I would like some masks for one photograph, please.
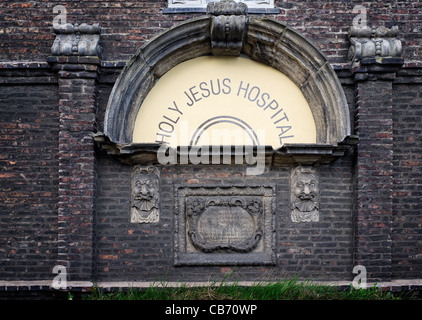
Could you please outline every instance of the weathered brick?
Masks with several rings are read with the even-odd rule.
[[[158,225],[138,225],[129,223],[130,199],[130,168],[96,150],[90,134],[96,130],[103,131],[104,115],[110,91],[125,63],[145,42],[161,31],[198,14],[160,14],[168,1],[62,1],[15,2],[7,0],[0,2],[0,14],[3,18],[0,28],[0,127],[0,196],[2,200],[0,211],[0,275],[2,279],[51,279],[52,267],[59,262],[69,267],[71,280],[86,279],[94,272],[99,280],[155,280],[166,275],[168,280],[203,280],[204,273],[217,274],[231,270],[227,267],[173,267],[174,183],[228,184],[250,182],[259,183],[274,182],[277,187],[277,228],[277,267],[238,267],[233,276],[256,278],[268,276],[283,277],[296,275],[325,279],[352,279],[351,271],[356,261],[361,261],[367,266],[371,276],[387,279],[392,277],[417,278],[421,273],[420,207],[422,196],[420,126],[422,120],[420,59],[422,51],[415,31],[421,28],[420,1],[405,1],[391,4],[366,0],[371,25],[398,25],[405,47],[406,68],[395,81],[369,81],[354,88],[348,65],[346,34],[353,18],[352,9],[355,3],[342,1],[275,1],[282,12],[274,18],[296,28],[313,41],[328,57],[341,77],[349,104],[351,119],[357,114],[356,129],[360,139],[357,152],[352,151],[335,163],[319,168],[321,176],[321,219],[318,223],[295,225],[289,219],[289,167],[272,168],[260,177],[246,177],[240,168],[235,166],[206,168],[180,167],[162,168],[161,195],[161,219]],[[51,22],[53,18],[52,8],[56,3],[67,6],[69,23],[99,22],[102,27],[103,62],[91,57],[49,57],[53,38]],[[359,260],[354,260],[354,239],[358,240]]]
[[[50,47],[53,36],[51,32],[52,21],[54,17],[53,8],[55,4],[64,5],[67,9],[67,20],[72,23],[79,22],[82,13],[87,21],[100,23],[105,30],[102,43],[106,60],[127,60],[146,41],[156,34],[180,21],[194,17],[201,14],[160,14],[167,5],[167,1],[122,1],[113,0],[101,2],[84,2],[82,9],[80,4],[70,1],[51,1],[48,6],[45,2],[37,2],[36,9],[18,6],[11,0],[3,0],[0,5],[0,13],[4,18],[5,23],[1,26],[0,35],[6,36],[2,41],[3,45],[0,50],[0,60],[17,61],[39,61],[39,57],[47,57],[50,53]],[[345,25],[345,21],[351,22],[355,16],[352,11],[355,3],[342,1],[314,1],[288,2],[279,0],[275,2],[276,6],[282,8],[281,13],[272,17],[298,29],[315,42],[330,59],[334,63],[346,63],[348,45],[345,40],[349,23]],[[422,50],[413,36],[414,30],[421,29],[421,20],[415,7],[420,2],[410,1],[401,2],[399,6],[379,6],[377,1],[372,0],[361,3],[367,8],[371,24],[375,26],[382,25],[399,25],[409,49],[404,52],[409,60],[418,60],[422,55]]]
[[[58,135],[59,124],[58,120],[57,89],[56,85],[34,85],[30,86],[14,85],[0,86],[0,136],[5,139],[0,139],[0,148],[2,156],[0,160],[0,247],[8,250],[0,250],[0,274],[2,279],[16,280],[49,278],[57,256],[56,244],[57,236],[56,232],[58,168]]]

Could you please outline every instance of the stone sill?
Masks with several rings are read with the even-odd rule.
[[[102,281],[98,282],[84,281],[67,281],[67,289],[54,289],[52,286],[52,280],[37,280],[35,281],[0,281],[0,292],[31,291],[67,291],[90,292],[94,286],[100,288],[107,290],[115,290],[133,288],[147,288],[152,286],[157,287],[178,287],[182,286],[191,287],[211,286],[215,282],[173,282],[139,281]],[[367,285],[368,288],[376,287],[397,292],[408,290],[422,291],[422,279],[395,279],[397,280],[386,281],[368,282]],[[341,288],[349,288],[353,281],[344,280],[332,281],[316,280],[311,283],[322,285],[333,286]],[[227,281],[226,284],[236,284],[240,286],[251,286],[257,283],[256,281],[239,281],[233,282]],[[262,281],[258,283],[274,283],[274,281]],[[299,280],[298,283],[303,282]]]
[[[264,146],[265,158],[265,166],[271,166],[296,165],[321,165],[330,163],[343,156],[349,149],[357,144],[358,140],[357,136],[352,135],[347,137],[341,142],[337,144],[286,144],[277,149],[273,149],[272,146]],[[134,143],[120,144],[112,142],[107,136],[102,133],[97,133],[92,135],[94,140],[98,143],[101,148],[110,155],[114,155],[123,163],[129,165],[141,164],[145,165],[158,163],[157,153],[161,145],[157,143]],[[229,154],[234,158],[236,155],[236,145],[230,148],[217,146],[219,150],[218,155],[222,157]],[[177,152],[177,164],[181,156],[186,156],[189,152],[191,147],[179,147],[171,150]],[[245,148],[242,155],[244,158],[243,164],[246,164],[247,151],[252,151],[255,156],[258,147],[254,147],[246,149],[247,146],[238,146]],[[203,150],[213,151],[216,150],[214,146],[202,146]],[[212,154],[207,153],[209,157],[209,162],[212,166],[213,159]]]

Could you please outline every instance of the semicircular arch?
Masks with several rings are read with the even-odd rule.
[[[241,49],[241,55],[276,69],[289,78],[301,91],[308,103],[315,121],[317,144],[336,144],[344,140],[351,132],[348,106],[343,90],[335,72],[326,58],[317,47],[297,31],[276,20],[256,17],[249,17]],[[155,84],[165,73],[181,63],[199,57],[212,55],[211,32],[212,18],[208,15],[183,22],[159,35],[154,38],[138,50],[122,71],[113,88],[108,103],[104,123],[104,133],[113,143],[124,144],[132,143],[133,132],[136,118],[143,101]]]

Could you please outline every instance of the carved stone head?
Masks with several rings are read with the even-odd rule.
[[[291,178],[291,218],[293,222],[312,222],[319,221],[319,177],[315,168],[306,166],[299,166],[292,171]]]
[[[159,172],[157,168],[153,166],[144,167],[140,166],[135,166],[132,175],[132,192],[131,215],[131,222],[148,223],[159,222]]]

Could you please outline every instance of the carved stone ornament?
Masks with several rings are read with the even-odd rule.
[[[132,181],[131,185],[132,189],[131,212],[131,223],[155,223],[159,222],[159,180],[160,174],[158,169],[154,166],[138,166],[140,165],[134,167],[132,174]]]
[[[349,38],[352,46],[349,49],[349,58],[355,66],[359,61],[365,58],[400,58],[403,52],[402,43],[397,37],[399,33],[399,29],[396,25],[390,29],[381,26],[375,29],[366,26],[364,27],[351,27],[349,30]]]
[[[291,218],[292,222],[315,222],[319,221],[319,176],[315,168],[308,166],[300,166],[291,171]]]
[[[77,24],[73,25],[69,23],[64,24],[59,24],[54,26],[53,29],[56,35],[54,42],[51,49],[52,55],[57,56],[63,55],[66,56],[101,56],[101,48],[99,45],[101,29],[100,25],[97,23],[90,25],[84,23],[80,25]]]
[[[176,186],[175,248],[175,265],[275,265],[275,186],[200,186],[190,185],[188,186]]]
[[[262,202],[260,198],[245,198],[239,197],[217,198],[199,198],[188,198],[186,207],[187,211],[187,224],[188,235],[194,247],[200,251],[209,252],[217,251],[222,252],[250,252],[257,246],[263,235],[262,226]]]
[[[247,26],[247,20],[246,16],[248,9],[247,5],[241,2],[237,2],[230,0],[224,0],[217,2],[210,2],[207,7],[207,13],[212,15],[211,34],[211,47],[213,55],[236,56],[239,56],[242,48]]]

